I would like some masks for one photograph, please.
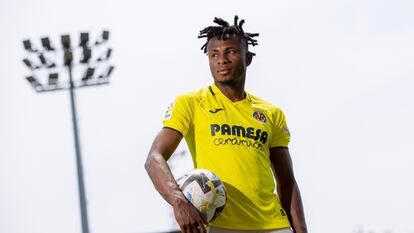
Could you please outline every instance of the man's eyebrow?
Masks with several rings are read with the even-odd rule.
[[[224,50],[226,51],[234,49],[233,50],[235,49],[236,51],[238,48],[231,46],[230,47],[226,47]],[[221,50],[221,49],[216,48],[212,48],[211,50],[210,48],[210,52],[217,52]]]

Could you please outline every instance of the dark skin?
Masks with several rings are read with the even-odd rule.
[[[242,100],[245,98],[244,86],[245,84],[246,70],[247,66],[251,63],[253,55],[247,51],[247,45],[237,36],[232,36],[225,40],[220,40],[216,38],[211,38],[207,46],[208,57],[209,59],[210,70],[214,80],[215,85],[220,89],[223,94],[234,102]]]
[[[307,228],[303,208],[300,191],[297,183],[294,176],[291,157],[288,148],[270,148],[270,160],[272,164],[274,173],[276,177],[277,184],[277,192],[282,206],[285,211],[293,229],[297,233],[307,233]]]
[[[158,134],[154,140],[147,159],[145,167],[156,189],[167,202],[173,207],[175,218],[183,233],[190,233],[197,232],[204,233],[206,232],[205,225],[207,225],[207,221],[202,218],[198,212],[198,210],[189,203],[176,182],[166,161],[168,160],[177,147],[183,137],[177,132],[168,128],[163,128]]]
[[[156,189],[162,196],[173,208],[176,220],[183,233],[191,233],[196,232],[205,233],[206,220],[202,218],[198,212],[186,199],[175,180],[166,161],[167,161],[176,149],[182,138],[181,134],[171,129],[163,128],[156,137],[149,152],[145,167]],[[226,97],[235,102],[242,100],[246,97],[244,89],[246,74],[246,68],[251,63],[253,55],[249,52],[245,41],[236,36],[230,36],[227,40],[220,40],[216,38],[211,38],[207,46],[210,69],[215,84]],[[272,164],[278,185],[278,193],[282,206],[285,210],[293,229],[297,233],[305,233],[307,232],[300,192],[293,173],[291,157],[287,148],[272,148],[270,151],[270,160]]]

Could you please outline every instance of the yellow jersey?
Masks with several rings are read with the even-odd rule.
[[[245,230],[274,229],[290,227],[288,219],[275,192],[275,183],[270,160],[270,148],[277,147],[287,147],[290,139],[290,135],[283,112],[277,107],[265,101],[246,92],[246,98],[240,101],[234,102],[229,99],[214,85],[179,96],[169,106],[164,116],[163,123],[165,127],[178,131],[185,139],[192,157],[194,167],[207,169],[215,173],[224,183],[227,193],[227,203],[221,215],[210,224],[218,228]]]

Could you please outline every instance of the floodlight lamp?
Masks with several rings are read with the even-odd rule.
[[[48,51],[52,51],[55,49],[51,46],[50,39],[48,37],[44,37],[40,39],[42,40],[41,41],[43,48],[47,50]]]
[[[114,66],[110,66],[107,71],[106,77],[108,78],[110,76],[114,69]]]
[[[80,36],[80,42],[79,46],[83,47],[88,46],[89,38],[89,33],[85,32],[87,33],[81,33]]]
[[[25,65],[30,69],[32,70],[36,68],[32,65],[32,62],[28,59],[26,58],[22,60]]]
[[[57,85],[58,81],[58,73],[51,73],[49,74],[48,83],[50,85]]]
[[[105,73],[98,76],[98,79],[104,79],[104,78],[106,79],[110,76],[114,69],[114,66],[109,66]]]
[[[106,60],[109,59],[112,53],[112,49],[110,48],[108,48],[106,55]]]
[[[109,59],[112,53],[112,49],[111,48],[107,48],[109,49],[105,52],[107,53],[99,57],[96,61],[98,62],[105,61]]]
[[[29,52],[37,52],[38,50],[33,47],[32,46],[31,42],[28,38],[27,40],[24,40],[23,43],[24,49]]]
[[[84,64],[88,63],[92,55],[92,50],[90,48],[84,47],[83,50],[83,56],[80,62],[80,63],[84,63]]]
[[[69,35],[62,35],[61,37],[61,41],[62,47],[66,50],[70,49],[71,46],[70,37]]]
[[[42,86],[40,82],[33,76],[29,76],[25,78],[27,79],[26,80],[31,84],[33,88],[37,89]]]
[[[38,56],[40,61],[42,65],[46,65],[47,63],[47,62],[43,54],[41,54]]]
[[[97,42],[96,40],[95,45],[98,45],[103,43],[109,40],[109,31],[105,30],[104,30],[101,35],[99,39],[97,39]]]
[[[36,82],[37,81],[33,76],[30,76],[26,77],[27,81],[29,81],[30,84],[31,82],[31,84]]]
[[[102,39],[105,41],[109,40],[109,31],[105,30],[104,30],[102,34]]]
[[[23,42],[24,48],[25,50],[32,51],[31,41],[29,40],[24,40]]]
[[[82,81],[86,81],[92,78],[95,70],[96,69],[88,67],[82,79]]]
[[[64,52],[64,65],[67,65],[68,66],[72,64],[73,58],[73,53],[71,51],[67,50],[65,51]]]

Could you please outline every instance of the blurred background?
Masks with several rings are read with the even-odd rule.
[[[144,169],[146,156],[155,134],[160,130],[164,111],[176,95],[212,84],[207,58],[200,49],[206,40],[197,39],[198,31],[211,24],[215,15],[232,22],[235,14],[246,21],[244,31],[260,33],[257,46],[250,49],[257,54],[248,70],[246,90],[283,108],[293,137],[290,146],[296,177],[301,189],[309,232],[335,233],[414,233],[413,213],[414,203],[414,151],[413,147],[414,91],[414,2],[407,0],[387,1],[383,0],[247,1],[169,1],[165,0],[121,1],[0,0],[0,233],[67,233],[82,232],[69,91],[36,93],[25,78],[32,73],[21,61],[27,57],[22,41],[30,38],[34,46],[41,47],[40,38],[47,36],[59,48],[61,35],[70,33],[76,45],[80,32],[90,32],[91,41],[99,37],[104,29],[110,32],[108,44],[113,50],[110,63],[115,66],[108,85],[76,89],[78,119],[90,233],[169,232],[177,229],[170,208],[155,190]],[[170,161],[176,176],[193,167],[183,143]],[[74,70],[74,79],[82,79],[82,72]]]

